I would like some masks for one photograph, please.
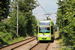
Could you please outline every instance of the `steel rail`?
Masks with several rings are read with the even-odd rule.
[[[11,44],[9,44],[5,46],[1,46],[0,49],[0,50],[4,48],[9,47],[16,44],[21,43],[28,40],[34,38],[36,36],[33,36],[29,38],[18,42]],[[24,44],[25,43],[23,43],[23,44]]]
[[[36,47],[36,50],[37,50],[37,45],[38,47],[41,43],[38,42],[38,43],[34,45],[34,46],[29,49],[30,50],[34,50]],[[43,50],[47,50],[50,44],[50,42],[46,44],[47,45],[42,47],[44,48],[45,46],[45,49]],[[39,50],[40,50],[40,49],[39,48]]]
[[[12,50],[13,50],[20,47],[21,46],[33,41],[37,39],[32,39],[32,40],[22,44],[11,49]]]

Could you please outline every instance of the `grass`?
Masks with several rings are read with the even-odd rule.
[[[12,40],[8,41],[8,44],[10,44],[21,41],[25,39],[24,37],[19,37],[21,38],[15,38]]]
[[[11,44],[24,40],[30,37],[31,36],[26,36],[28,37],[23,37],[15,38],[14,40],[8,41],[8,44]]]
[[[29,36],[27,37],[23,37],[15,38],[6,42],[8,44],[1,44],[0,46],[10,44],[12,44],[23,40],[29,38]]]
[[[14,38],[16,39],[8,41],[8,44],[12,44],[23,40],[29,38],[30,37],[26,32],[26,37]],[[35,36],[36,36],[35,32],[34,35]]]
[[[11,44],[21,41],[30,37],[27,33],[25,37],[22,37],[18,36],[13,38],[15,39],[11,38],[13,37],[12,34],[8,33],[6,33],[0,32],[0,46],[5,45]]]
[[[64,45],[62,38],[60,38],[59,33],[58,31],[56,34],[56,40],[58,41],[57,45],[58,43],[59,49],[57,50],[63,50],[64,46],[63,48],[63,43]]]
[[[62,38],[60,38],[59,37],[59,32],[57,32],[57,34],[56,38],[59,38],[59,39],[56,40],[60,43],[57,44],[61,47],[60,50],[73,50],[68,46],[64,46],[65,43],[64,42]]]

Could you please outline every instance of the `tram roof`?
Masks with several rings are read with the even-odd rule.
[[[50,23],[50,21],[38,21],[41,23]]]
[[[38,21],[43,23],[48,22],[54,22],[51,20],[38,20]]]

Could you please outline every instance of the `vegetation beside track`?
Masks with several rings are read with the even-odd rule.
[[[7,13],[8,11],[7,12],[4,12],[4,9],[3,9],[0,11],[1,12],[0,14],[2,15],[0,16],[0,45],[6,45],[6,44],[11,44],[15,42],[17,42],[23,40],[25,37],[28,37],[28,36],[34,36],[35,34],[36,19],[35,16],[33,15],[33,12],[32,12],[38,6],[35,0],[15,0],[11,2],[11,7],[10,8],[12,8],[12,10],[11,13],[9,13],[9,15],[11,18],[7,18],[5,19],[4,16],[6,16],[6,14],[8,14],[8,13]],[[17,15],[17,8],[16,5],[18,5],[18,36],[16,32],[17,32],[17,18],[16,15]],[[3,1],[0,1],[0,3],[4,4],[4,3],[6,4],[9,1],[7,0],[7,2],[6,1],[4,2]],[[0,8],[3,8],[3,6],[7,7],[6,6],[9,7],[8,3],[7,5],[2,5]],[[6,22],[2,22],[1,19],[3,18],[4,20],[6,20]],[[3,15],[2,13],[4,13]],[[2,12],[1,11],[2,11]]]
[[[6,33],[0,32],[0,46],[5,45],[12,44],[23,40],[29,37],[30,36],[23,37],[17,36],[15,37],[11,35],[13,34],[9,33]],[[14,37],[14,38],[13,39],[13,37]]]
[[[65,46],[73,46],[74,48],[74,49],[70,49],[73,50],[75,50],[75,7],[74,4],[75,6],[75,0],[61,0],[63,1],[59,0],[58,1],[58,3],[57,3],[59,7],[58,6],[57,17],[57,22],[56,20],[57,25],[59,28],[59,34],[63,41]],[[69,49],[64,49],[67,50]]]
[[[57,50],[74,50],[74,46],[68,45],[70,46],[66,46],[64,42],[63,37],[61,39],[59,34],[61,33],[57,32],[56,35],[57,47],[56,45]],[[67,41],[67,43],[68,43],[68,42]]]

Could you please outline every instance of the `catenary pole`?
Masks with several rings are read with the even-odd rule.
[[[17,36],[18,34],[18,4],[17,6]]]

